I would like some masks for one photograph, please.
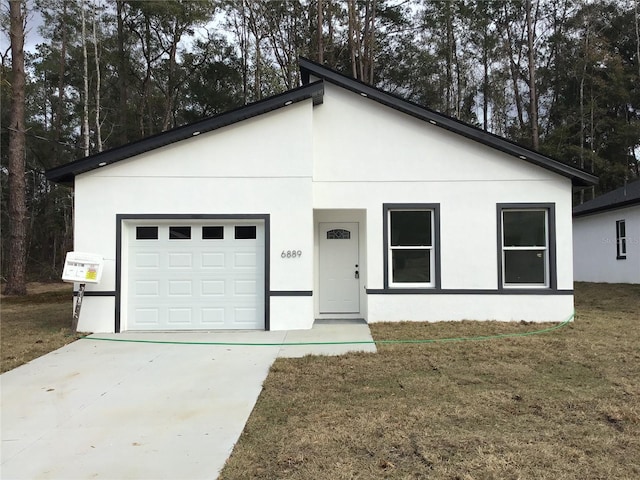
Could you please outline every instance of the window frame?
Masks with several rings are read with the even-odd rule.
[[[159,227],[156,225],[135,225],[135,241],[142,241],[159,240]],[[146,236],[149,232],[153,232],[153,236]],[[148,233],[142,233],[146,231]]]
[[[225,240],[225,229],[223,225],[201,225],[201,240]],[[212,236],[212,233],[208,232],[221,232],[221,236]]]
[[[169,225],[167,230],[168,240],[173,241],[183,241],[192,239],[192,225]]]
[[[556,253],[555,203],[502,203],[497,205],[497,249],[498,271],[498,290],[512,290],[517,289],[530,290],[534,289],[557,290]],[[504,211],[545,211],[545,233],[546,247],[530,246],[504,247],[504,215]],[[505,251],[543,251],[545,258],[545,279],[544,283],[505,283]]]
[[[257,240],[257,225],[249,224],[239,224],[234,226],[234,231],[233,240]],[[249,236],[246,236],[248,231],[249,232]]]
[[[396,291],[405,290],[429,290],[440,289],[440,204],[434,203],[395,203],[391,204],[383,204],[383,228],[384,256],[383,260],[384,276],[384,289],[388,289]],[[395,211],[429,211],[431,214],[431,246],[391,246],[391,212]],[[409,250],[430,250],[430,282],[393,282],[392,259],[392,253],[394,249],[400,250],[404,249]]]
[[[626,223],[625,219],[616,220],[616,259],[621,260],[625,260],[627,257],[627,244],[626,227]],[[621,233],[621,230],[624,230],[624,233]]]

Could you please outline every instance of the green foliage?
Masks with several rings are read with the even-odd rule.
[[[100,2],[96,0],[34,0],[33,7],[44,20],[39,32],[44,41],[27,55],[27,157],[31,222],[31,268],[49,275],[60,263],[61,250],[70,246],[71,193],[63,187],[47,185],[40,172],[76,159],[81,155],[83,107],[88,104],[91,154],[234,108],[299,85],[300,79],[297,62],[299,55],[318,60],[320,44],[325,65],[425,106],[526,145],[532,145],[531,101],[524,0],[424,0],[413,2],[394,0],[284,0],[272,3],[259,0],[172,0]],[[635,4],[631,1],[532,0],[532,14],[535,25],[535,64],[541,151],[563,162],[590,170],[602,178],[597,192],[608,191],[640,175],[640,75]],[[10,58],[2,54],[2,105],[10,104]],[[84,98],[83,41],[87,51],[89,98]],[[3,128],[1,156],[5,166],[7,131]],[[81,8],[87,20],[86,38],[82,39]],[[318,6],[322,13],[321,36],[318,31]],[[4,188],[7,176],[3,167],[0,178]],[[3,126],[9,109],[2,109]],[[8,220],[2,208],[3,226]],[[2,228],[3,249],[7,240]],[[46,258],[53,249],[53,262]],[[3,187],[2,206],[7,198]]]

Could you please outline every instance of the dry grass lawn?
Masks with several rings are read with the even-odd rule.
[[[340,357],[311,357],[276,360],[253,413],[220,478],[225,479],[555,479],[640,479],[640,285],[576,284],[577,319],[567,327],[539,335],[481,341],[380,345],[378,354],[352,354]],[[1,299],[1,371],[7,371],[68,343],[81,336],[71,332],[70,285],[32,285],[28,297]],[[487,322],[372,324],[372,332],[376,340],[461,337],[530,332],[540,325]]]
[[[640,479],[640,286],[577,284],[576,289],[577,316],[573,324],[546,334],[473,342],[381,345],[377,354],[352,354],[340,357],[308,357],[301,359],[278,359],[273,366],[257,404],[220,478],[225,479],[544,479]],[[375,339],[441,338],[532,331],[540,325],[469,322],[434,324],[372,324]]]
[[[73,341],[81,336],[72,332],[71,327],[72,312],[71,308],[72,288],[70,284],[57,283],[49,284],[33,283],[28,285],[28,295],[24,297],[9,297],[3,296],[1,300],[0,335],[0,372],[8,371]]]

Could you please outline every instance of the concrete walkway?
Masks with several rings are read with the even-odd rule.
[[[338,355],[351,351],[375,351],[375,344],[249,346],[119,342],[95,340],[101,338],[190,342],[278,343],[371,341],[370,329],[363,323],[316,324],[312,330],[281,332],[208,332],[99,334],[80,340],[0,376],[2,420],[0,431],[2,440],[0,474],[1,479],[215,479],[230,454],[255,404],[271,365],[278,356],[299,357],[308,354]]]

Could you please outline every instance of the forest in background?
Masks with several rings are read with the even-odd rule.
[[[27,269],[29,279],[58,279],[66,252],[72,249],[72,189],[47,182],[44,170],[249,103],[300,85],[297,57],[303,56],[422,105],[514,141],[601,177],[599,186],[576,193],[576,204],[640,177],[640,0],[270,0],[165,0],[24,0],[27,33],[36,14],[44,21],[36,30],[42,42],[26,53],[25,118]],[[1,156],[2,274],[5,278],[9,237],[8,180],[9,107],[13,93],[11,49],[2,49],[1,68]],[[9,2],[5,1],[0,10],[2,33],[9,40]]]

